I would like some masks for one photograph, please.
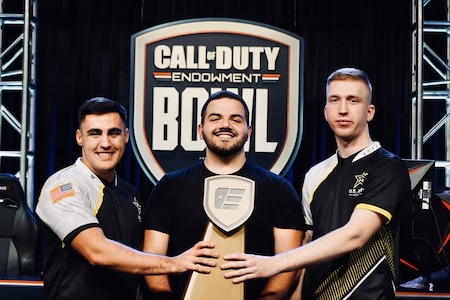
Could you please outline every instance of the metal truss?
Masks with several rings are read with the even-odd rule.
[[[444,176],[442,185],[450,188],[450,68],[449,64],[450,58],[450,15],[449,8],[450,0],[412,0],[412,79],[411,108],[412,112],[411,137],[411,159],[435,159],[435,168]],[[423,131],[426,126],[431,128],[427,131]]]
[[[36,52],[37,0],[25,0],[21,3],[17,0],[0,0],[0,171],[6,173],[13,173],[18,177],[26,195],[29,207],[33,210],[34,194],[35,113],[35,66]]]

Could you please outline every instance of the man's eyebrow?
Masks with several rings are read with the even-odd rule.
[[[218,112],[213,112],[215,113],[211,113],[207,116],[209,117],[214,116],[222,116],[222,114]],[[244,117],[243,115],[239,113],[236,113],[231,115],[233,117],[239,117],[243,118]]]
[[[362,98],[362,97],[354,95],[349,95],[345,98],[348,99],[354,99],[361,100]]]
[[[88,130],[87,129],[87,133],[92,134],[98,134],[103,132],[103,130],[96,128],[92,128]],[[122,129],[118,127],[115,127],[108,129],[108,131],[109,134],[113,133],[117,133],[117,132],[121,133],[122,131]]]
[[[102,130],[97,128],[91,128],[87,130],[87,133],[92,134],[94,133],[97,134],[102,132]]]
[[[233,114],[232,117],[238,117],[244,119],[244,116],[241,114]]]
[[[346,99],[353,98],[361,98],[360,96],[354,95],[352,94],[346,95],[343,97],[339,96],[341,95],[335,94],[331,94],[327,97],[330,98],[342,98]]]
[[[117,132],[121,133],[122,131],[122,129],[118,127],[113,127],[115,128],[110,128],[108,131],[108,133],[113,133],[111,132],[117,133]]]

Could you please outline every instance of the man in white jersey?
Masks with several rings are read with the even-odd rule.
[[[209,273],[209,266],[215,266],[216,253],[211,250],[214,245],[208,242],[201,242],[177,257],[169,257],[141,252],[143,233],[141,214],[140,196],[134,187],[116,174],[116,167],[125,152],[125,146],[129,139],[129,132],[126,126],[126,109],[115,101],[99,97],[88,100],[80,107],[78,115],[79,127],[76,132],[76,140],[81,148],[82,155],[74,164],[57,172],[48,179],[42,189],[36,209],[36,213],[42,222],[46,248],[43,275],[46,299],[83,299],[109,299],[138,299],[141,275],[172,273],[179,273],[191,270]]]

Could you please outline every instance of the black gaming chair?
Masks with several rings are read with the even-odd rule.
[[[5,173],[0,173],[0,275],[7,276],[36,275],[37,269],[37,260],[39,231],[37,221],[33,214],[28,207],[22,187],[18,179],[14,175]]]

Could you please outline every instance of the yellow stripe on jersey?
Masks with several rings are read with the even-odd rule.
[[[363,203],[361,203],[356,205],[355,209],[364,209],[372,211],[382,215],[388,219],[388,223],[390,222],[392,218],[392,214],[389,212],[379,207],[369,204]]]
[[[103,202],[104,196],[104,192],[105,185],[101,185],[99,188],[99,199],[97,201],[96,206],[94,212],[94,216],[96,216],[97,215],[100,208]]]

